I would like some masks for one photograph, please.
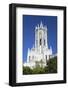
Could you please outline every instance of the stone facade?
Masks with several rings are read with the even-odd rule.
[[[42,61],[43,62],[43,66],[47,66],[47,60],[49,60],[52,55],[52,49],[51,45],[49,49],[48,46],[48,38],[47,33],[48,29],[47,31],[47,26],[43,26],[42,21],[39,26],[39,23],[38,26],[35,27],[35,42],[32,48],[30,48],[32,49],[28,48],[27,57],[27,62],[23,64],[25,65],[23,66],[28,66],[32,68],[35,67],[36,63],[37,62],[41,62]]]

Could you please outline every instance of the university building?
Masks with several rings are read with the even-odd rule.
[[[40,25],[38,24],[35,28],[35,43],[34,43],[32,48],[30,48],[32,49],[28,48],[27,57],[27,62],[23,64],[25,65],[23,66],[28,66],[32,68],[35,67],[36,63],[37,61],[40,66],[40,62],[43,62],[43,66],[47,66],[47,61],[51,58],[52,54],[52,49],[51,45],[49,49],[48,44],[48,39],[47,32],[48,30],[46,25],[45,27],[41,21]]]

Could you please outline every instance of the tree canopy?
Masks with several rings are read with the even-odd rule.
[[[57,57],[55,57],[53,58],[49,60],[48,59],[47,66],[45,67],[43,67],[43,61],[42,60],[39,62],[36,62],[36,66],[32,69],[29,67],[23,67],[23,74],[27,75],[30,74],[40,74],[53,73],[57,73]],[[39,64],[40,63],[40,66]]]

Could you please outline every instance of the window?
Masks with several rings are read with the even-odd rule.
[[[42,40],[40,38],[40,46],[42,44]]]
[[[45,44],[45,38],[44,40],[44,46]]]
[[[46,61],[47,59],[47,54],[46,56]]]
[[[32,56],[32,59],[34,59],[34,56]]]

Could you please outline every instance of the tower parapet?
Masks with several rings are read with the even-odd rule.
[[[39,23],[35,28],[35,30],[41,30],[39,29],[46,30],[47,30],[47,26],[43,26],[42,20],[39,26]]]

